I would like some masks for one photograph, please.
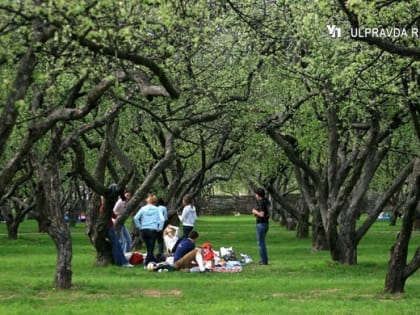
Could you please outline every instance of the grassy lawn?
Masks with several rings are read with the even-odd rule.
[[[237,274],[219,273],[208,273],[204,274],[173,272],[159,273],[146,271],[142,268],[98,267],[93,266],[95,253],[86,236],[83,223],[73,229],[73,289],[65,291],[56,291],[52,287],[56,258],[55,247],[47,235],[35,233],[36,227],[34,221],[27,221],[21,226],[19,240],[10,242],[6,237],[5,224],[0,224],[0,252],[1,262],[0,285],[0,314],[224,314],[420,314],[420,273],[418,272],[407,281],[405,294],[396,296],[383,295],[383,288],[389,251],[399,227],[389,227],[387,222],[377,222],[359,246],[357,267],[333,264],[327,252],[311,253],[311,240],[296,240],[294,232],[289,232],[275,223],[271,224],[267,240],[270,262],[270,266],[247,265],[242,272]],[[215,247],[232,246],[237,254],[245,253],[255,260],[259,259],[256,245],[254,220],[252,216],[220,217],[200,216],[196,227],[201,236],[199,242],[210,241]],[[411,253],[420,243],[420,234],[417,230],[413,235]]]

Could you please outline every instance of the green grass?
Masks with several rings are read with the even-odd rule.
[[[271,224],[267,240],[270,259],[270,266],[247,265],[240,274],[217,273],[201,274],[175,272],[163,273],[148,272],[139,267],[128,269],[112,266],[94,267],[95,251],[88,241],[82,223],[73,229],[73,289],[58,292],[52,288],[56,257],[55,247],[47,235],[34,233],[37,227],[33,221],[27,221],[22,224],[18,241],[7,241],[4,224],[0,224],[0,252],[1,262],[0,285],[0,314],[224,314],[420,314],[420,276],[418,271],[407,281],[405,294],[394,296],[382,294],[389,251],[399,227],[389,227],[387,222],[377,222],[359,246],[358,266],[348,266],[332,263],[328,252],[311,253],[311,240],[296,240],[294,232],[287,231],[275,223]],[[242,251],[258,262],[254,220],[251,216],[229,217],[211,217],[201,216],[196,226],[201,236],[199,242],[210,241],[215,247],[232,246],[239,255]],[[420,242],[420,232],[413,233],[411,254]]]

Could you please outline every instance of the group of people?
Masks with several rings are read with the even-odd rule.
[[[148,254],[146,261],[154,260],[153,252],[156,240],[158,243],[159,253],[163,256],[163,229],[168,219],[167,210],[162,200],[153,195],[149,195],[146,201],[146,205],[140,209],[134,218],[134,221],[137,227],[141,230],[142,236],[147,248]],[[111,244],[113,260],[115,265],[126,267],[134,267],[129,261],[126,254],[131,251],[132,243],[132,239],[130,233],[125,225],[122,225],[118,232],[115,228],[115,221],[126,206],[126,203],[131,199],[131,192],[125,191],[123,195],[119,198],[114,206],[108,226],[107,236]],[[102,199],[100,212],[103,207],[104,203]]]
[[[179,270],[195,268],[197,271],[206,272],[206,263],[213,258],[210,243],[205,243],[197,249],[196,244],[199,236],[198,232],[194,230],[194,226],[197,219],[197,214],[195,206],[193,205],[191,197],[187,195],[183,197],[183,209],[181,214],[178,213],[179,219],[182,224],[183,235],[178,238],[178,227],[170,225],[168,225],[168,213],[164,201],[151,193],[146,200],[146,204],[140,208],[133,218],[135,226],[140,232],[145,245],[147,254],[143,262],[145,267],[150,263],[158,261],[154,255],[156,243],[158,248],[158,256],[164,257],[169,255],[173,257],[173,266],[175,270]],[[265,191],[262,187],[256,190],[256,196],[257,206],[250,211],[256,218],[256,234],[260,257],[259,265],[268,265],[268,256],[265,239],[269,228],[269,203],[265,196]],[[120,231],[116,232],[111,220],[108,231],[108,236],[111,241],[114,260],[114,264],[128,267],[132,266],[125,257],[124,253],[131,251],[131,238],[128,229],[123,225]],[[131,193],[125,192],[124,198],[120,198],[115,205],[112,218],[116,218],[124,207],[126,202],[131,198]],[[166,253],[163,251],[166,247]]]
[[[133,218],[135,227],[140,231],[142,239],[146,248],[146,256],[143,262],[145,267],[151,262],[159,261],[168,254],[172,256],[175,254],[175,249],[180,244],[182,240],[187,239],[194,226],[197,217],[196,208],[192,203],[192,199],[187,195],[183,197],[183,209],[181,214],[178,214],[183,227],[183,234],[180,239],[178,235],[178,227],[170,225],[168,225],[168,212],[163,199],[151,194],[149,194],[146,200],[146,204],[140,208]],[[122,225],[121,229],[116,231],[114,225],[115,220],[124,208],[131,197],[131,193],[126,191],[123,196],[119,198],[114,207],[111,220],[108,229],[108,237],[111,243],[114,263],[123,267],[132,267],[125,254],[131,251],[132,240],[129,232],[126,226]],[[158,251],[157,256],[154,255],[155,251],[156,243]]]
[[[174,256],[174,270],[195,270],[201,272],[209,271],[212,266],[207,264],[212,261],[214,257],[211,243],[205,243],[197,248],[196,245],[199,235],[193,228],[195,219],[191,222],[185,219],[189,218],[188,213],[189,209],[184,208],[182,222],[187,222],[187,225],[184,224],[184,237],[176,248]],[[269,210],[269,205],[270,205],[263,188],[258,188],[255,195],[257,206],[251,210],[252,215],[254,215],[256,219],[256,235],[260,258],[259,265],[268,265],[268,254],[265,240],[269,229],[269,219],[270,215]]]

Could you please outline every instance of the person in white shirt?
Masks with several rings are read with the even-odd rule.
[[[182,212],[180,216],[179,214],[179,219],[182,223],[183,227],[183,234],[182,239],[188,237],[189,233],[193,230],[197,217],[196,209],[192,202],[192,198],[190,196],[186,195],[185,195],[182,200],[183,204],[184,207]]]
[[[173,249],[179,238],[178,232],[179,228],[175,226],[169,224],[164,230],[164,236],[163,236],[165,244],[166,249],[166,253],[169,255],[173,255],[174,253]]]
[[[121,228],[117,233],[118,239],[122,246],[124,253],[130,252],[131,250],[132,239],[128,229],[124,224]],[[113,210],[117,218],[124,209],[126,205],[126,204],[131,197],[131,192],[127,191],[124,194],[125,200],[119,198],[114,207]]]

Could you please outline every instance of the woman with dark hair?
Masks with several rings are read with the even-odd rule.
[[[268,265],[268,256],[265,239],[267,233],[269,229],[269,202],[265,196],[265,190],[262,188],[258,188],[256,191],[256,195],[257,207],[252,209],[252,213],[256,218],[256,229],[257,243],[259,248],[259,252],[261,260],[259,263],[261,265]]]

